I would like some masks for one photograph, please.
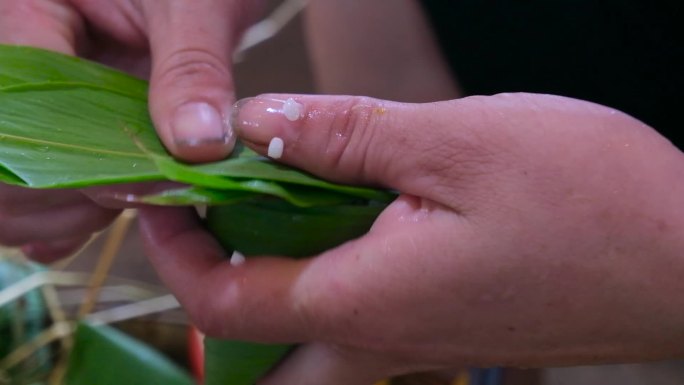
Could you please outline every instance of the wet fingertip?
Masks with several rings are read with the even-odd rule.
[[[242,115],[244,107],[251,103],[256,98],[252,97],[240,99],[231,106],[231,111],[229,115],[228,123],[231,131],[240,142],[257,151],[259,147],[263,147],[261,143],[254,141],[254,136],[249,134],[249,128],[250,122],[242,119]]]
[[[305,106],[291,97],[280,99],[271,96],[267,97],[260,96],[242,99],[235,103],[231,113],[230,124],[234,132],[243,140],[256,146],[267,148],[272,145],[274,138],[276,138],[276,149],[280,147],[280,142],[286,142],[289,137],[296,136],[296,130],[300,125],[301,120],[305,117]]]
[[[231,110],[228,121],[231,131],[244,140],[249,141],[249,139],[242,136],[245,132],[245,126],[249,125],[249,121],[241,121],[241,114],[244,107],[256,99],[257,98],[251,97],[240,99],[232,105]]]

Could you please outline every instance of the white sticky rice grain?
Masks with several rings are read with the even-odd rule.
[[[299,119],[302,115],[303,106],[292,98],[288,98],[283,105],[282,111],[286,118],[291,121],[295,121]]]
[[[244,264],[246,260],[244,255],[238,251],[234,251],[230,259],[230,264],[233,266],[239,266]]]
[[[278,137],[273,137],[269,143],[267,154],[270,158],[277,159],[281,158],[283,153],[284,147],[284,143],[282,139]]]

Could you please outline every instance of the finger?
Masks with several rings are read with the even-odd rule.
[[[301,345],[270,373],[257,384],[260,385],[371,385],[386,377],[395,370],[394,365],[382,357],[374,356],[361,351],[351,350],[341,347],[317,343]]]
[[[232,51],[238,36],[238,24],[243,24],[244,13],[236,1],[214,0],[180,1],[143,2],[143,8],[149,24],[148,29],[152,55],[152,67],[150,97],[150,110],[161,139],[170,151],[181,159],[196,162],[220,159],[228,155],[232,149],[235,140],[227,121],[234,96],[231,59]]]
[[[22,1],[0,1],[0,14],[2,18],[0,22],[0,42],[7,44],[35,46],[68,54],[74,54],[78,43],[78,39],[83,30],[83,23],[78,13],[62,1],[26,0]]]
[[[362,97],[334,96],[294,96],[264,95],[256,98],[247,99],[237,103],[232,122],[234,128],[243,141],[262,154],[267,154],[272,138],[279,137],[283,142],[282,161],[326,178],[345,183],[377,184],[418,195],[434,189],[436,173],[428,171],[444,169],[454,171],[457,160],[450,154],[459,153],[459,149],[450,147],[465,146],[468,141],[464,131],[460,133],[461,138],[458,142],[452,138],[454,129],[447,129],[445,111],[447,106],[442,103],[420,104],[397,103]]]
[[[300,272],[308,262],[271,258],[249,258],[241,266],[231,266],[226,253],[203,227],[191,209],[144,207],[139,210],[140,227],[146,253],[162,280],[178,298],[198,328],[210,336],[268,342],[293,342],[303,340],[309,332],[306,324],[299,316],[290,298],[290,292]]]
[[[74,205],[81,203],[88,202],[87,198],[77,191],[68,189],[60,190],[56,189],[48,191],[39,189],[33,189],[0,183],[0,216],[12,216],[16,217],[33,213],[37,211],[43,211],[61,206]]]
[[[59,259],[72,255],[87,243],[91,236],[78,236],[73,238],[53,241],[41,242],[33,242],[22,246],[21,249],[26,256],[35,261],[46,264],[51,263]]]
[[[52,241],[79,236],[85,236],[101,230],[108,226],[118,214],[118,210],[103,209],[90,202],[86,202],[77,205],[57,208],[24,216],[5,218],[0,222],[0,243],[10,246],[17,246],[36,241]]]

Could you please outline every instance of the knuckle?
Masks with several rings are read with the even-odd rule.
[[[221,329],[215,319],[214,314],[215,310],[211,305],[210,300],[203,298],[199,298],[194,302],[183,307],[185,307],[189,317],[192,321],[193,325],[202,333],[210,337],[221,337]]]
[[[184,306],[195,327],[207,336],[221,338],[228,338],[235,335],[239,335],[245,325],[243,321],[245,318],[244,307],[238,305],[238,300],[241,295],[242,290],[241,283],[234,282],[227,285],[218,291],[212,289],[212,285],[203,285],[197,290],[197,295],[193,296]],[[206,282],[212,282],[211,278],[207,277]]]
[[[225,59],[222,58],[206,49],[198,48],[186,48],[175,51],[159,64],[159,72],[155,74],[156,80],[160,83],[170,83],[175,86],[179,86],[195,84],[204,84],[215,85],[218,79],[229,79],[229,73]]]
[[[291,294],[291,312],[302,329],[307,331],[308,338],[320,341],[333,341],[341,343],[349,343],[354,339],[353,334],[358,331],[359,313],[358,308],[364,306],[365,299],[358,296],[356,286],[342,276],[323,274],[316,268],[312,268],[313,274],[304,274],[292,289]]]
[[[221,329],[217,327],[217,323],[205,314],[198,312],[192,312],[188,315],[192,321],[194,325],[200,332],[209,337],[213,337],[218,338],[222,337]]]
[[[344,102],[337,110],[342,112],[333,119],[324,149],[325,153],[329,156],[329,160],[334,168],[349,170],[357,175],[363,175],[363,168],[367,164],[366,160],[374,137],[381,126],[380,122],[383,115],[384,108],[378,100],[365,97],[356,97]]]
[[[294,295],[294,300],[292,304],[292,311],[299,324],[312,335],[316,336],[320,335],[320,327],[323,323],[320,308],[315,304],[317,303],[315,294],[316,292],[311,290],[305,291],[299,290],[298,294]]]

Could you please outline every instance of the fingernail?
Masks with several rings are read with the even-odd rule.
[[[231,117],[231,125],[237,134],[244,140],[257,144],[265,146],[272,142],[274,138],[291,138],[290,132],[297,127],[304,115],[304,106],[291,98],[281,100],[269,98],[256,97],[243,99],[235,103]]]
[[[229,126],[225,124],[222,116],[214,107],[206,103],[200,102],[192,102],[180,106],[175,112],[172,123],[172,132],[176,143],[181,146],[191,146],[189,147],[202,146],[208,144],[229,144],[232,134]]]

